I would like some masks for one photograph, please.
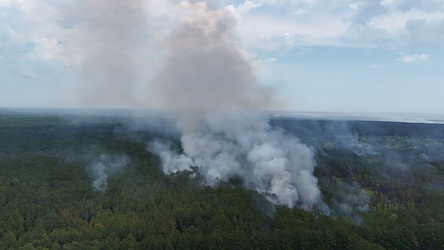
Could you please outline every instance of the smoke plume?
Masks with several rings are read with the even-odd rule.
[[[181,141],[183,152],[178,153],[167,143],[156,141],[149,144],[148,149],[160,156],[164,173],[168,174],[179,171],[196,169],[203,178],[206,185],[215,186],[221,181],[226,181],[233,177],[242,177],[244,187],[263,193],[270,201],[291,207],[298,206],[305,209],[309,209],[320,200],[320,192],[317,186],[317,180],[313,175],[315,164],[312,150],[294,138],[272,128],[269,124],[268,118],[260,114],[257,110],[268,106],[272,100],[268,90],[257,83],[253,75],[253,69],[234,42],[233,29],[236,23],[228,10],[209,9],[203,2],[194,4],[182,4],[191,14],[172,33],[167,42],[169,54],[163,66],[156,77],[157,88],[166,108],[180,112],[177,128],[182,132]]]
[[[235,30],[236,21],[229,9],[219,9],[204,2],[184,1],[179,4],[169,1],[181,10],[176,27],[148,37],[144,6],[156,7],[155,1],[132,0],[126,1],[108,0],[79,1],[81,19],[73,28],[84,36],[78,38],[82,57],[81,64],[85,78],[82,84],[82,104],[91,107],[140,107],[140,100],[137,95],[141,89],[139,83],[144,71],[156,71],[151,80],[146,80],[146,88],[154,91],[146,94],[146,99],[155,99],[163,108],[180,114],[176,126],[181,135],[181,148],[175,151],[167,141],[152,141],[147,148],[159,155],[165,174],[186,170],[197,171],[207,185],[214,186],[233,177],[241,177],[244,186],[262,193],[271,201],[291,207],[298,206],[308,210],[320,200],[320,192],[317,186],[317,180],[313,175],[315,165],[312,149],[300,143],[299,140],[271,127],[268,119],[258,111],[272,106],[274,102],[271,89],[261,86],[255,79],[251,63],[245,59],[245,53],[236,44]],[[124,159],[119,160],[109,156],[102,156],[91,166],[94,176],[94,187],[103,192],[107,189],[107,177],[128,162]],[[153,69],[141,62],[151,54],[139,55],[145,52],[143,44],[153,42],[163,47],[161,54],[165,53],[164,60]]]
[[[217,108],[240,107],[256,108],[266,106],[270,101],[268,90],[257,85],[249,62],[245,60],[241,52],[231,40],[233,36],[232,31],[235,21],[230,12],[226,10],[209,10],[204,2],[183,6],[192,13],[192,17],[179,25],[166,42],[169,53],[167,60],[158,74],[155,81],[158,85],[158,89],[166,108],[191,112],[203,112],[207,110],[213,110]]]
[[[81,104],[88,107],[135,107],[137,102],[135,93],[138,85],[140,71],[138,54],[142,47],[142,41],[146,40],[145,32],[146,24],[142,0],[121,1],[117,0],[93,0],[89,1],[79,1],[77,9],[82,14],[81,19],[75,29],[81,37],[77,37],[80,49],[82,70],[81,89]]]
[[[110,175],[116,174],[124,169],[124,168],[130,161],[127,155],[110,155],[102,154],[92,163],[88,167],[91,171],[92,175],[94,179],[92,184],[95,189],[104,193],[108,186],[108,179]]]

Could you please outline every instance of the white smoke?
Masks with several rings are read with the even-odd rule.
[[[156,80],[160,96],[166,108],[180,112],[180,117],[176,127],[182,132],[181,141],[183,153],[176,153],[168,143],[157,141],[150,143],[148,150],[159,155],[164,173],[168,174],[186,170],[196,170],[203,179],[206,185],[215,186],[221,181],[226,181],[233,177],[241,177],[245,187],[263,194],[272,202],[292,207],[296,206],[309,210],[315,203],[320,202],[320,191],[317,186],[317,180],[313,175],[315,165],[313,151],[308,147],[300,143],[297,139],[272,128],[267,119],[256,110],[269,106],[272,101],[271,91],[256,82],[250,63],[244,58],[244,54],[233,41],[234,18],[228,10],[210,8],[203,2],[193,4],[184,2],[183,6],[190,15],[182,21],[166,43],[170,54],[157,75]]]
[[[108,179],[110,175],[116,174],[123,170],[124,168],[130,161],[129,157],[125,155],[111,155],[103,154],[98,157],[98,159],[87,167],[90,168],[92,175],[94,179],[92,183],[93,188],[104,193],[108,186]]]
[[[148,30],[146,12],[151,7],[156,8],[156,2],[139,0],[124,1],[112,0],[95,0],[74,4],[81,9],[72,13],[80,19],[73,28],[81,37],[76,38],[82,59],[80,63],[85,77],[81,88],[82,103],[92,107],[114,106],[125,107],[134,107],[142,103],[138,100],[140,79],[145,76],[144,71],[157,71],[144,89],[149,89],[146,99],[160,100],[162,107],[181,114],[176,126],[181,135],[182,150],[177,154],[168,143],[152,142],[148,148],[160,156],[165,173],[196,169],[208,185],[213,186],[232,177],[242,177],[245,187],[255,190],[266,195],[269,200],[292,207],[296,206],[309,209],[320,199],[320,192],[317,186],[317,180],[313,175],[315,165],[312,150],[294,138],[272,129],[267,119],[259,114],[259,110],[270,107],[274,102],[271,90],[259,84],[254,76],[252,64],[245,59],[246,52],[240,49],[235,38],[236,20],[230,10],[198,1],[169,1],[179,10],[178,25],[173,29],[168,29],[155,36]],[[93,187],[105,193],[108,178],[128,163],[128,157],[103,155],[90,167],[94,176]],[[156,60],[156,67],[140,63],[152,55],[138,52],[146,52],[143,45],[154,42],[162,48],[162,56],[165,52],[164,62]]]
[[[179,122],[178,126],[184,133],[181,138],[183,154],[178,154],[172,150],[170,145],[156,141],[151,143],[148,149],[160,156],[164,173],[168,174],[186,170],[193,170],[192,167],[196,167],[206,184],[214,187],[221,181],[227,181],[233,177],[241,177],[246,188],[255,190],[260,193],[265,194],[268,199],[274,203],[291,207],[298,206],[308,210],[316,203],[320,201],[320,192],[317,186],[317,180],[313,175],[315,164],[312,150],[299,142],[296,138],[286,135],[282,132],[271,128],[266,118],[258,114],[252,113],[229,113],[216,112],[205,115],[191,127]]]
[[[162,163],[163,168],[163,172],[166,174],[175,173],[181,171],[190,170],[190,167],[193,166],[193,162],[190,158],[183,154],[179,154],[171,149],[171,144],[167,142],[155,141],[149,144],[148,150],[155,153],[159,156]]]

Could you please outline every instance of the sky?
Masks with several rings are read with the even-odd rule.
[[[210,1],[142,0],[119,1],[115,0],[0,0],[0,107],[77,108],[119,108],[164,109],[156,89],[157,76],[173,46],[181,42],[172,43],[179,25],[192,18],[208,18],[214,15],[228,16],[229,25],[215,28],[229,29],[221,39],[227,39],[250,65],[256,82],[273,94],[275,102],[266,109],[311,112],[395,113],[443,113],[444,97],[444,2],[440,0],[334,0],[330,1],[310,0],[257,0],[253,1],[217,0]]]

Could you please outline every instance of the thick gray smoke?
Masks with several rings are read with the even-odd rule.
[[[102,154],[92,163],[88,167],[90,170],[94,179],[92,184],[95,189],[104,193],[108,186],[108,179],[110,175],[116,174],[123,170],[124,168],[130,161],[129,157],[125,155],[110,155]]]
[[[180,117],[177,127],[182,133],[181,139],[183,154],[178,154],[167,144],[158,141],[150,143],[148,149],[160,156],[165,174],[186,170],[197,169],[207,185],[216,186],[219,181],[225,181],[232,177],[242,177],[245,187],[264,194],[273,202],[291,207],[298,206],[309,210],[315,203],[320,201],[320,192],[317,186],[317,180],[313,175],[315,164],[312,150],[293,137],[287,136],[283,132],[272,129],[267,119],[254,110],[268,106],[272,99],[267,89],[258,85],[253,75],[251,66],[233,41],[232,31],[235,22],[230,12],[223,10],[210,10],[204,2],[184,6],[193,14],[173,31],[168,43],[169,56],[156,78],[158,89],[165,106],[180,113]]]

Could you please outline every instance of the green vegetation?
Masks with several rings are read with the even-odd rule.
[[[304,142],[317,148],[317,167],[316,172],[324,201],[330,208],[330,216],[323,215],[320,207],[307,211],[279,206],[275,207],[259,194],[242,188],[242,180],[235,179],[222,183],[215,189],[201,186],[198,175],[192,172],[183,172],[168,177],[163,174],[157,157],[147,152],[146,143],[157,135],[149,131],[125,129],[124,119],[111,119],[74,123],[56,116],[33,116],[7,114],[0,117],[0,249],[444,249],[444,161],[442,157],[444,137],[437,136],[444,126],[435,126],[431,137],[399,133],[393,124],[378,123],[379,128],[389,125],[391,133],[372,133],[356,124],[354,130],[361,130],[357,143],[348,149],[341,142],[356,138],[355,134],[328,135],[315,140],[312,136],[301,137]],[[131,160],[124,170],[108,177],[106,193],[95,190],[92,185],[94,177],[88,170],[88,164],[102,154],[126,154]],[[297,121],[281,121],[274,124],[290,131]],[[355,154],[354,148],[371,147],[377,153]],[[402,125],[402,131],[409,130]]]

